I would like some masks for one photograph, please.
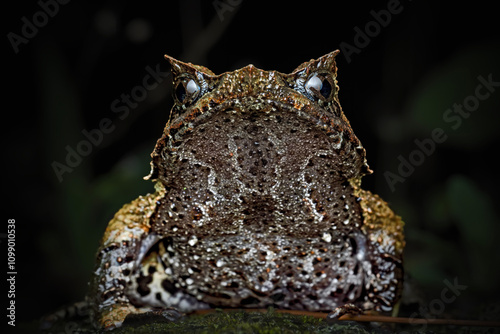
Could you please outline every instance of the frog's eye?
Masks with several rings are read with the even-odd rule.
[[[316,100],[321,100],[325,102],[332,100],[334,93],[334,89],[335,85],[332,76],[328,73],[313,73],[305,82],[304,88],[307,94],[308,95]]]
[[[188,105],[192,103],[196,100],[199,95],[200,91],[200,87],[194,79],[188,77],[180,80],[176,83],[174,91],[174,95],[176,100],[178,104],[183,105]]]

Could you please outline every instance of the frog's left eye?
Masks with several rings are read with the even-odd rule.
[[[176,100],[178,104],[183,105],[188,105],[192,103],[196,100],[200,93],[200,87],[194,79],[188,77],[180,80],[176,83],[174,91],[174,95]]]
[[[331,74],[327,73],[313,73],[305,82],[304,87],[307,94],[309,96],[316,100],[321,100],[327,102],[333,99],[334,93],[334,89],[335,85]]]

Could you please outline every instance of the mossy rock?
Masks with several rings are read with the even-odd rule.
[[[277,333],[371,333],[360,325],[355,323],[345,323],[338,325],[330,325],[321,319],[305,316],[299,316],[274,312],[274,310],[270,310],[265,313],[256,312],[234,311],[219,311],[204,315],[195,315],[182,318],[175,322],[149,322],[147,317],[141,321],[128,322],[118,329],[111,332],[120,334],[131,333],[267,333],[265,334]]]
[[[282,333],[352,333],[357,334],[380,333],[388,333],[387,331],[373,327],[367,324],[346,321],[330,324],[323,320],[309,316],[295,315],[275,312],[272,308],[265,312],[226,311],[218,310],[210,314],[185,316],[175,321],[171,321],[157,314],[145,314],[128,318],[121,327],[105,333],[116,334],[147,333],[261,333],[267,334]],[[74,320],[54,324],[50,329],[43,331],[43,333],[96,333],[86,320]]]
[[[500,328],[447,326],[443,325],[425,326],[364,323],[360,323],[352,321],[341,321],[330,323],[324,320],[309,316],[281,313],[271,308],[264,312],[251,312],[240,310],[216,310],[215,312],[201,315],[190,315],[182,317],[176,321],[172,321],[160,313],[154,314],[145,314],[128,317],[121,327],[104,333],[115,334],[150,333],[208,333],[213,334],[238,333],[245,334],[250,333],[279,334],[288,333],[347,333],[360,334],[417,333],[421,334],[430,333],[473,333],[496,333],[500,332]],[[41,332],[46,334],[71,333],[97,333],[90,324],[87,318],[78,320],[73,319],[56,323],[53,327]],[[37,324],[33,323],[24,328],[26,333],[36,332]]]

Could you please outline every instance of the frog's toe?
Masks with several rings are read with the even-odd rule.
[[[107,309],[99,311],[101,312],[94,318],[94,323],[97,328],[104,329],[105,331],[114,329],[122,326],[125,319],[129,314],[134,314],[141,313],[144,312],[131,305],[123,304],[115,304]]]
[[[356,306],[353,304],[345,304],[345,305],[335,308],[332,312],[327,315],[326,320],[329,323],[338,321],[340,317],[346,314],[357,315],[364,314],[364,311],[360,308]]]
[[[171,321],[173,322],[179,320],[182,316],[183,318],[184,314],[175,309],[167,309],[169,310],[165,310],[161,311],[161,314],[166,320]]]

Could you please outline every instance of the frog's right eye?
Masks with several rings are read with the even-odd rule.
[[[180,79],[175,85],[174,94],[175,99],[178,104],[183,106],[187,106],[193,103],[197,99],[200,94],[200,87],[198,83],[193,79],[189,77]]]
[[[315,73],[306,80],[304,85],[305,95],[314,101],[320,100],[324,102],[330,102],[334,97],[334,91],[335,87],[334,78],[331,74],[327,72],[323,73]]]

